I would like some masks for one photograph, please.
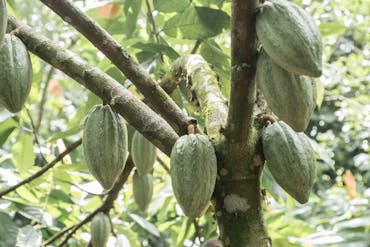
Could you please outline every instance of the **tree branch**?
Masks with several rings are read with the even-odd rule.
[[[186,132],[186,127],[191,121],[169,96],[131,56],[124,50],[122,46],[117,42],[101,27],[93,21],[93,20],[67,0],[39,0],[42,2],[75,28],[82,34],[95,46],[107,56],[124,74],[140,91],[145,97],[153,108],[175,128],[177,132],[181,134]]]
[[[257,47],[255,28],[255,13],[257,5],[257,0],[252,0],[248,1],[242,0],[233,0],[232,5],[231,56],[231,63],[232,67],[231,76],[231,86],[229,112],[225,134],[227,143],[231,146],[233,154],[239,156],[245,154],[246,149],[253,150],[253,143],[251,143],[252,136],[253,108],[256,96],[256,84],[254,79],[256,67]]]
[[[152,25],[153,30],[153,34],[156,40],[157,44],[161,44],[159,33],[157,27],[156,22],[152,13],[153,11],[150,4],[149,0],[146,0],[146,4],[147,6],[148,12],[147,14],[150,21]],[[162,53],[160,53],[160,60],[162,64],[164,62],[164,58]]]
[[[0,192],[0,198],[5,195],[15,190],[21,186],[32,181],[37,178],[44,174],[46,172],[53,167],[67,155],[77,148],[80,144],[81,146],[82,141],[83,140],[79,139],[71,145],[63,152],[58,155],[54,160],[47,165],[46,165],[37,172],[19,183],[15,185],[10,187],[4,191]]]
[[[220,131],[226,124],[227,115],[228,109],[226,103],[226,99],[221,92],[217,75],[200,55],[187,55],[179,58],[175,61],[172,67],[171,74],[172,80],[176,80],[179,84],[182,92],[186,98],[196,106],[199,106],[205,119],[206,126],[208,135],[215,140],[220,140],[221,135]]]
[[[110,103],[114,109],[126,119],[126,120],[155,145],[165,153],[169,155],[172,147],[178,137],[176,133],[167,122],[160,117],[141,101],[135,97],[124,87],[112,78],[99,69],[90,65],[75,54],[55,44],[45,37],[37,33],[28,26],[17,21],[13,17],[9,17],[8,22],[17,30],[13,33],[19,37],[31,52],[65,73],[72,78],[87,88],[106,102]]]
[[[76,231],[84,225],[91,221],[94,216],[99,212],[103,212],[108,215],[111,208],[112,210],[114,202],[117,198],[119,192],[127,180],[130,173],[134,166],[134,165],[131,158],[129,157],[127,161],[124,169],[118,178],[113,187],[109,192],[108,195],[101,206],[95,210],[80,222],[74,226],[58,246],[64,246]]]

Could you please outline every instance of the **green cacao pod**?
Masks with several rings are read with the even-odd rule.
[[[313,185],[316,173],[316,162],[315,155],[307,136],[303,133],[297,133],[281,120],[272,124],[265,128],[262,135],[263,149],[266,160],[266,163],[272,175],[278,184],[289,194],[295,199],[302,204],[307,202]]]
[[[263,47],[271,58],[279,65],[283,68],[293,73],[317,77],[321,76],[322,72],[322,44],[320,32],[314,22],[308,14],[296,4],[283,0],[266,0],[261,6],[260,11],[256,18],[256,30],[257,36]]]
[[[133,176],[133,191],[134,199],[136,203],[139,207],[142,212],[146,211],[150,203],[152,197],[153,191],[153,178],[151,174],[150,173],[142,175],[139,174],[138,170],[136,170]]]
[[[112,187],[115,181],[125,166],[128,149],[127,130],[126,126],[123,122],[121,116],[114,112],[109,105],[97,105],[91,109],[85,121],[82,143],[86,163],[90,172],[105,189],[108,190]]]
[[[5,0],[0,0],[0,47],[3,44],[4,40],[4,36],[6,31],[7,25],[7,15],[6,4]]]
[[[27,49],[20,39],[13,35],[7,34],[5,35],[4,44],[0,48],[0,104],[13,113],[18,112],[22,109],[31,89],[32,81],[32,66]]]
[[[262,50],[259,55],[257,62],[257,68],[256,77],[257,83],[269,106],[274,113],[283,121],[293,128],[296,132],[304,131],[309,123],[312,113],[316,105],[316,101],[317,89],[315,80],[311,77],[294,74],[283,69],[279,66]]]
[[[91,242],[93,247],[105,247],[108,240],[111,229],[111,227],[109,219],[107,215],[102,212],[98,212],[93,218],[90,227],[91,238]]]
[[[132,138],[131,145],[131,156],[134,163],[139,173],[142,175],[149,173],[153,168],[156,158],[156,150],[155,146],[142,135],[137,131],[136,130]]]
[[[171,169],[170,171],[173,191],[178,203],[186,215],[190,218],[200,217],[204,213],[207,208],[215,186],[217,171],[217,162],[215,152],[213,147],[209,140],[204,136],[197,134],[191,134],[180,137],[173,146],[170,157]]]

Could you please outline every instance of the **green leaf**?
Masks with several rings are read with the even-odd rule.
[[[190,5],[190,1],[186,0],[153,0],[154,9],[160,12],[168,13],[173,12],[181,12],[187,7]]]
[[[124,6],[124,14],[126,18],[125,24],[123,29],[128,37],[132,37],[133,33],[134,33],[137,26],[138,17],[141,9],[142,1],[143,0],[126,0]]]
[[[27,225],[27,226],[20,228],[18,234],[16,244],[17,247],[37,247],[41,246],[42,240],[42,238],[40,230],[38,230],[34,229],[31,225]]]
[[[322,23],[319,25],[319,29],[322,35],[322,36],[335,35],[339,35],[343,34],[346,30],[346,28],[343,24],[339,23]]]
[[[78,134],[83,128],[83,124],[81,124],[70,128],[65,131],[57,133],[54,135],[53,135],[47,139],[47,142],[53,142],[57,140],[57,139],[61,139],[74,135]]]
[[[166,55],[172,60],[174,60],[179,57],[179,54],[171,47],[167,45],[161,44],[151,43],[147,43],[139,42],[135,44],[134,43],[133,47],[139,49],[140,49],[143,51],[149,52],[153,54],[161,54],[159,53]]]
[[[173,17],[166,22],[164,26],[163,30],[168,36],[187,39],[200,40],[215,36],[220,33],[225,29],[229,27],[230,19],[229,15],[222,11],[205,7],[196,7],[190,6],[183,12]]]
[[[221,48],[215,41],[211,40],[206,40],[208,41],[203,42],[200,49],[200,53],[206,61],[212,65],[214,70],[220,77],[221,89],[222,93],[228,98],[229,97],[230,83],[230,70],[231,72],[230,63],[230,56],[224,52]]]
[[[43,213],[44,213],[42,209],[37,207],[27,205],[19,203],[14,202],[14,205],[16,209],[20,214],[29,219],[33,220],[37,222],[41,221],[43,217]]]
[[[21,134],[18,138],[16,142],[12,147],[12,160],[22,176],[22,174],[27,174],[28,169],[33,166],[35,158],[35,156],[33,148],[33,141],[31,136],[26,134]]]
[[[9,215],[3,212],[0,212],[0,246],[3,247],[14,247],[15,245],[16,240],[18,232],[18,228],[16,225],[9,216]]]
[[[5,120],[5,121],[0,124],[0,147],[2,147],[6,141],[13,131],[17,128],[18,124],[13,118],[9,118]]]
[[[128,214],[130,218],[134,220],[138,225],[153,235],[157,237],[160,237],[160,233],[156,227],[156,226],[151,223],[145,219],[135,214]]]

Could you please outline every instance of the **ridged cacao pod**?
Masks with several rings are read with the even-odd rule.
[[[112,187],[116,179],[124,168],[128,150],[127,129],[120,115],[114,112],[109,105],[97,105],[91,109],[85,121],[82,143],[86,163],[90,172],[105,189],[108,190]]]
[[[275,114],[282,120],[292,127],[296,132],[304,131],[309,123],[312,113],[316,105],[316,101],[317,89],[315,80],[311,77],[294,74],[283,69],[279,66],[262,50],[259,55],[257,62],[256,80],[259,87],[266,100],[268,105]]]
[[[134,199],[136,203],[139,207],[142,212],[146,211],[150,203],[153,193],[153,178],[151,174],[150,173],[142,175],[139,174],[137,170],[136,170],[133,176],[133,191]]]
[[[155,146],[142,135],[137,131],[136,130],[132,138],[131,145],[131,156],[134,163],[139,173],[142,175],[149,173],[153,168],[156,158],[156,150]]]
[[[268,0],[263,3],[256,18],[256,30],[257,36],[263,47],[271,58],[279,65],[283,68],[293,73],[317,77],[321,76],[322,72],[322,42],[320,32],[312,19],[304,10],[294,3],[283,0]]]
[[[4,38],[7,26],[7,15],[6,4],[5,0],[0,0],[0,47],[3,44],[4,40]]]
[[[93,247],[105,247],[108,240],[110,234],[111,228],[110,222],[108,216],[102,212],[98,212],[93,218],[90,227],[91,238],[91,242]]]
[[[20,39],[13,35],[7,34],[5,35],[4,44],[0,48],[0,104],[10,111],[14,113],[18,112],[22,109],[31,89],[32,81],[32,66],[27,49]]]
[[[281,120],[270,125],[264,129],[262,137],[264,154],[266,159],[266,163],[272,175],[278,184],[289,194],[296,200],[302,204],[307,202],[313,185],[316,173],[316,162],[315,155],[307,136],[303,133],[297,133]]]
[[[199,134],[191,134],[180,137],[173,146],[170,157],[171,169],[170,171],[173,191],[177,201],[186,215],[190,218],[200,217],[204,213],[207,208],[215,186],[217,171],[217,162],[215,152],[213,147],[209,140],[206,137]]]

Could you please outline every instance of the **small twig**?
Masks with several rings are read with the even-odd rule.
[[[39,171],[15,185],[10,187],[4,191],[0,192],[0,198],[5,195],[15,190],[21,186],[32,181],[37,178],[44,174],[46,172],[53,167],[67,155],[77,148],[80,144],[81,146],[82,141],[83,140],[79,139],[71,145],[64,151],[61,153],[52,161],[47,165],[40,169]]]
[[[109,220],[111,228],[111,232],[114,237],[117,237],[117,235],[114,229],[114,227],[111,217],[108,215]]]
[[[191,52],[191,54],[196,54],[202,42],[202,40],[197,40]]]
[[[170,169],[166,164],[163,159],[162,159],[159,157],[157,157],[157,160],[164,170],[169,174],[170,174]]]
[[[65,245],[75,232],[85,224],[91,221],[94,216],[99,212],[104,212],[105,214],[109,214],[110,209],[113,208],[114,201],[116,200],[119,192],[123,186],[125,182],[126,182],[129,175],[134,166],[131,158],[129,157],[127,161],[124,169],[115,183],[112,189],[110,190],[108,195],[101,206],[88,215],[88,216],[79,223],[75,225],[58,246],[62,247],[63,246]]]
[[[65,234],[77,225],[73,225],[69,227],[68,227],[54,235],[43,243],[42,244],[43,247],[45,247],[53,242]]]
[[[63,240],[58,246],[60,247],[65,245],[72,235],[80,228],[85,224],[91,221],[92,219],[100,210],[99,209],[101,208],[98,208],[91,213],[84,219],[73,227],[66,236]]]
[[[196,238],[198,238],[200,242],[201,243],[202,243],[200,229],[199,225],[196,219],[193,219],[193,226],[194,224]]]
[[[43,89],[41,99],[39,104],[39,108],[37,121],[35,127],[35,132],[38,133],[39,128],[41,124],[42,119],[44,110],[44,106],[46,101],[46,95],[47,89],[52,78],[54,74],[55,70],[55,68],[53,67],[51,67],[48,72],[46,78],[45,84]]]
[[[39,149],[40,153],[40,154],[42,158],[45,163],[49,163],[48,162],[44,155],[43,155],[40,143],[38,139],[37,129],[35,125],[32,117],[30,112],[28,108],[25,108],[28,116],[29,117],[32,128],[33,134],[34,134],[34,138],[35,142]]]
[[[150,5],[149,0],[146,0],[146,4],[148,9],[148,13],[147,13],[152,25],[153,30],[153,34],[157,42],[157,44],[161,44],[159,33],[159,32],[157,28],[156,22],[152,13],[153,11]],[[160,62],[162,63],[164,62],[164,58],[162,53],[160,53]]]
[[[82,188],[76,184],[73,183],[66,180],[61,179],[57,179],[57,181],[60,181],[64,183],[70,184],[70,185],[75,187],[79,190],[87,193],[88,194],[96,196],[103,196],[107,195],[109,191],[102,193],[96,193],[90,192]]]

